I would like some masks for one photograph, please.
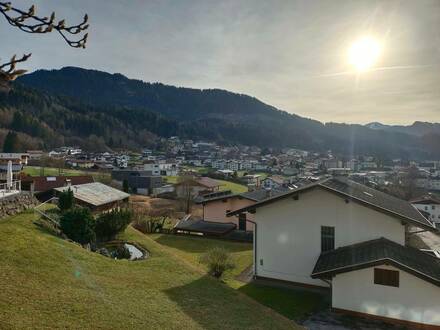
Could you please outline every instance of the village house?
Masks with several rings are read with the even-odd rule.
[[[6,181],[7,179],[8,166],[11,166],[13,179],[16,179],[19,175],[23,168],[23,166],[28,164],[29,154],[25,153],[0,153],[0,181]]]
[[[65,162],[69,165],[76,168],[87,169],[93,168],[95,165],[95,161],[86,159],[70,159]]]
[[[291,183],[291,179],[287,178],[277,175],[273,175],[271,176],[266,178],[262,180],[261,181],[261,186],[265,188],[266,189],[279,189],[284,187],[288,187]]]
[[[26,152],[29,156],[29,159],[32,160],[38,160],[42,158],[45,154],[46,153],[42,150],[29,150]]]
[[[254,237],[254,276],[290,282],[309,287],[317,286],[331,289],[332,307],[337,310],[388,321],[403,323],[411,328],[436,329],[440,328],[440,259],[406,245],[407,229],[409,225],[430,231],[437,231],[432,223],[409,203],[352,181],[346,178],[335,177],[316,182],[228,213],[229,216],[238,216],[242,213],[252,214],[255,222]]]
[[[49,199],[54,196],[53,189],[63,187],[70,185],[76,185],[95,182],[92,176],[85,175],[73,176],[30,176],[22,174],[20,177],[21,181],[22,190],[29,191],[34,194],[36,198],[43,202]]]
[[[270,190],[261,189],[238,194],[234,194],[230,191],[222,191],[204,195],[195,200],[197,203],[202,205],[203,209],[203,220],[208,222],[227,223],[234,223],[236,229],[246,231],[253,231],[254,227],[254,215],[249,213],[240,213],[238,217],[234,218],[228,217],[227,214],[232,211],[255,204],[257,202],[276,195],[286,192],[286,190]]]
[[[138,194],[146,195],[150,195],[154,193],[156,189],[162,187],[163,184],[161,175],[152,175],[152,171],[148,170],[124,169],[112,170],[112,179],[116,181],[121,185],[126,181],[130,189],[134,191]]]
[[[178,182],[174,185],[176,194],[178,198],[186,198],[188,194],[193,198],[203,194],[212,193],[216,191],[219,191],[220,187],[220,183],[217,181],[208,177],[195,177],[182,182]]]
[[[410,201],[412,205],[422,212],[425,212],[429,218],[436,226],[436,227],[440,229],[440,199],[430,194],[423,196],[413,199]]]

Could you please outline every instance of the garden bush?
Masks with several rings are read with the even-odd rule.
[[[229,252],[225,249],[220,247],[216,247],[210,250],[209,250],[200,257],[200,262],[208,267],[208,273],[217,278],[220,278],[226,270],[233,269],[235,266],[231,259]]]
[[[61,229],[66,236],[71,239],[81,244],[85,244],[94,242],[96,237],[94,229],[95,225],[95,221],[89,209],[85,208],[78,207],[74,207],[65,212],[62,216],[60,222]]]
[[[95,226],[95,230],[96,236],[99,241],[105,241],[114,239],[120,232],[123,232],[132,220],[132,212],[127,209],[118,209],[120,210],[115,210],[102,214],[97,218]]]
[[[69,189],[65,191],[60,193],[58,201],[58,206],[62,213],[70,209],[74,206],[74,197],[73,192],[69,187]]]

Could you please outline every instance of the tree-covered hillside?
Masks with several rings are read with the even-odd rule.
[[[185,138],[211,140],[226,144],[241,144],[265,147],[295,147],[308,150],[323,151],[330,149],[340,154],[370,154],[382,157],[431,158],[440,157],[440,136],[435,133],[416,135],[399,131],[379,130],[360,125],[350,125],[333,123],[325,124],[279,110],[252,97],[221,90],[202,90],[170,86],[129,79],[122,75],[71,67],[58,70],[40,70],[19,78],[14,91],[8,96],[0,95],[1,127],[28,134],[46,146],[77,142],[86,147],[118,147],[137,148],[151,142],[153,135],[165,137],[175,135]]]

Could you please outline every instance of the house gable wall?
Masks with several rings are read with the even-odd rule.
[[[413,275],[391,266],[382,265],[375,268],[395,270],[399,271],[399,287],[394,287],[374,284],[374,267],[349,272],[336,275],[332,281],[332,307],[347,310],[384,317],[440,326],[440,287],[436,286]]]
[[[237,225],[238,229],[238,216],[226,217],[226,211],[231,211],[236,210],[253,204],[255,202],[244,198],[234,197],[231,198],[221,199],[209,202],[204,205],[204,220],[209,221],[230,223],[231,222]],[[253,224],[247,221],[246,228],[248,230],[253,230]],[[246,214],[248,220],[254,221],[254,215],[250,214]]]

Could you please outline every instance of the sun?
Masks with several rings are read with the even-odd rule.
[[[373,67],[377,61],[381,53],[382,48],[380,42],[376,39],[372,37],[367,36],[359,39],[353,43],[349,50],[348,56],[350,64],[359,72],[364,72]]]

